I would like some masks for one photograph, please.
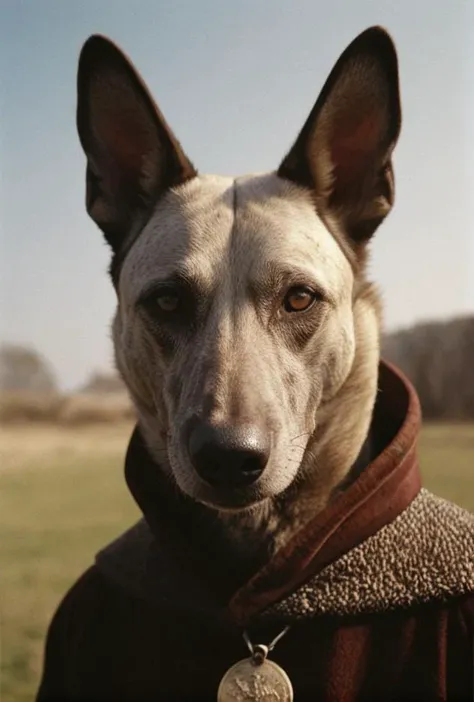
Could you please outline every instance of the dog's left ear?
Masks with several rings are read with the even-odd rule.
[[[399,135],[401,123],[397,57],[394,45],[389,35],[381,27],[372,27],[361,34],[350,44],[340,57],[327,80],[311,113],[291,150],[280,165],[277,175],[312,189],[319,214],[342,230],[356,250],[370,238],[392,207],[394,196],[394,181],[391,160],[391,155]]]
[[[101,229],[114,252],[119,252],[134,226],[139,225],[164,191],[187,181],[195,176],[196,172],[129,59],[111,40],[99,35],[93,35],[85,43],[80,54],[77,81],[78,94],[77,113],[77,126],[81,144],[87,157],[87,188],[86,201],[88,213]]]

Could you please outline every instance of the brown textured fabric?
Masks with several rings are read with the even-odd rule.
[[[269,607],[262,615],[268,618],[279,614],[290,621],[320,614],[353,615],[387,612],[420,604],[459,597],[474,591],[474,515],[459,507],[422,489],[406,509],[395,519],[360,544],[315,574],[300,587],[283,599]]]
[[[187,523],[181,523],[182,497],[166,489],[135,431],[126,460],[127,481],[150,526],[140,525],[108,548],[70,590],[56,613],[49,630],[43,678],[37,702],[175,702],[215,700],[220,678],[231,665],[248,654],[241,635],[244,624],[254,642],[268,643],[288,620],[292,622],[289,633],[279,642],[271,657],[286,670],[294,685],[295,701],[354,702],[368,700],[427,700],[470,702],[474,699],[474,595],[470,582],[468,540],[472,524],[465,514],[421,490],[415,452],[420,420],[419,404],[412,387],[394,368],[381,364],[380,389],[372,429],[385,448],[350,487],[308,525],[268,565],[232,594],[232,578],[224,573],[215,552],[205,550],[191,515]],[[430,557],[406,561],[401,582],[393,581],[397,597],[408,583],[412,597],[386,611],[354,606],[357,592],[342,605],[333,603],[347,591],[347,577],[359,578],[361,591],[379,586],[376,572],[370,569],[377,562],[396,563],[389,551],[398,545],[392,536],[420,529],[429,522],[432,535],[417,541]],[[435,532],[437,519],[446,539],[437,540]],[[428,570],[417,573],[418,564],[428,563]],[[139,550],[154,554],[152,559],[139,556]],[[453,572],[446,577],[448,555]],[[305,596],[310,606],[305,614]]]

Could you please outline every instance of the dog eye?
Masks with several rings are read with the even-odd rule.
[[[181,292],[174,287],[168,286],[160,286],[160,288],[156,289],[151,293],[147,294],[141,301],[144,306],[152,316],[157,316],[168,315],[176,312],[180,309],[182,301],[181,298]]]
[[[155,294],[154,298],[154,302],[155,306],[159,308],[160,311],[167,313],[175,312],[178,309],[180,301],[179,295],[171,291],[164,291],[163,293],[159,293]]]
[[[314,303],[317,298],[317,294],[313,291],[304,287],[294,287],[289,290],[284,299],[284,308],[286,312],[303,312],[309,309]]]

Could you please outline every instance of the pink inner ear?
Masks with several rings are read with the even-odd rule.
[[[383,136],[382,130],[383,120],[383,114],[381,110],[372,110],[356,119],[352,116],[345,116],[344,120],[340,119],[334,128],[330,144],[330,150],[332,162],[337,179],[343,183],[348,182],[362,175],[363,171],[373,159],[377,157]]]
[[[100,140],[106,152],[107,157],[119,168],[124,170],[130,175],[134,174],[139,178],[143,163],[143,156],[153,150],[152,138],[150,131],[145,124],[135,116],[117,111],[103,114],[97,127],[97,131],[100,136]]]
[[[91,130],[98,145],[104,161],[103,167],[110,172],[106,175],[113,180],[134,179],[139,180],[143,166],[143,157],[156,149],[157,141],[151,117],[140,93],[135,90],[134,86],[113,70],[105,71],[93,77],[90,88],[92,109],[90,118]]]

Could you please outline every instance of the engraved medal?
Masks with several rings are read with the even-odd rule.
[[[220,683],[217,696],[217,702],[293,702],[293,691],[291,682],[285,671],[275,663],[266,658],[277,642],[287,631],[288,627],[268,646],[251,644],[246,634],[243,634],[251,653],[251,657],[240,661],[231,667],[225,674]]]

